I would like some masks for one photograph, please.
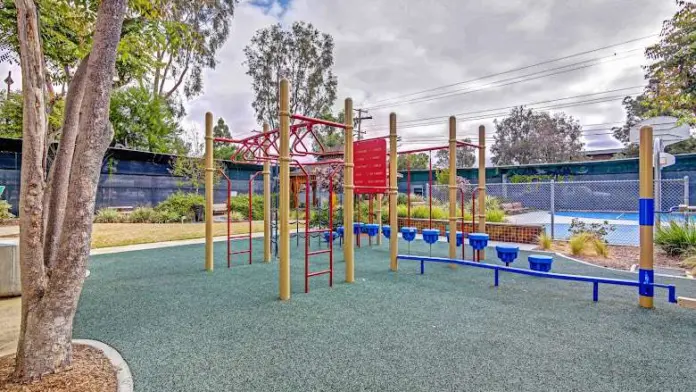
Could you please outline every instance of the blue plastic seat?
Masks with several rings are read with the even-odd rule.
[[[337,234],[342,238],[344,237],[344,227],[342,226],[338,226],[336,229]]]
[[[414,240],[416,236],[417,231],[417,227],[402,227],[401,229],[402,237],[405,241],[410,242]]]
[[[371,237],[377,236],[379,231],[379,225],[377,224],[366,224],[364,225],[366,233]]]
[[[482,233],[469,233],[468,237],[469,239],[469,243],[472,248],[477,251],[482,250],[487,247],[488,242],[489,238],[488,234]]]
[[[357,234],[364,233],[365,231],[364,227],[365,225],[365,224],[361,222],[355,222],[353,225],[353,230],[354,234],[359,235]]]
[[[335,231],[328,232],[327,230],[327,232],[323,232],[323,238],[325,242],[329,242],[330,237],[332,241],[336,239],[338,237],[338,233]]]
[[[456,233],[456,246],[458,247],[462,245],[464,241],[464,237],[463,233],[464,232],[458,231]],[[445,234],[448,244],[450,241],[450,232],[446,230]]]
[[[553,257],[544,255],[529,255],[528,257],[529,265],[530,269],[536,271],[544,272],[548,272],[551,270],[553,259]]]
[[[436,229],[423,229],[422,231],[423,239],[426,243],[431,244],[432,244],[438,241],[440,234],[440,230]]]
[[[383,225],[382,228],[382,234],[383,234],[385,238],[390,239],[391,229],[389,225]]]
[[[519,251],[519,247],[515,246],[496,246],[497,255],[500,260],[507,265],[508,267],[510,263],[514,262],[518,255]]]

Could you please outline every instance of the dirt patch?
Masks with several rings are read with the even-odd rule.
[[[596,254],[593,250],[589,249],[580,255],[571,255],[568,243],[563,241],[554,241],[551,251],[557,252],[569,257],[577,259],[601,266],[618,269],[629,270],[633,264],[639,264],[640,248],[635,246],[623,246],[609,245],[609,256],[605,258]],[[654,258],[654,265],[657,266],[682,269],[679,266],[680,258],[670,256],[658,249],[655,249]]]
[[[18,384],[10,382],[10,378],[14,369],[14,354],[0,358],[0,391],[15,392],[112,392],[117,391],[117,384],[116,371],[109,360],[100,350],[84,345],[73,345],[73,362],[69,368],[59,373],[45,376],[40,381],[29,384]]]

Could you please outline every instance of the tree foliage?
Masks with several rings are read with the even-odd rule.
[[[414,153],[412,154],[403,154],[398,156],[397,163],[397,169],[401,171],[406,170],[410,167],[411,170],[421,170],[429,168],[430,156],[426,153]]]
[[[290,82],[290,111],[317,118],[333,105],[336,98],[337,81],[332,70],[334,62],[333,55],[334,41],[329,34],[322,33],[311,24],[296,22],[286,31],[280,23],[257,31],[243,51],[246,57],[247,75],[252,76],[255,98],[252,104],[259,123],[267,122],[272,128],[278,127],[278,88],[281,78],[287,78]]]
[[[214,158],[220,160],[229,160],[232,156],[237,150],[237,145],[231,143],[219,142],[214,142]],[[226,138],[231,139],[232,137],[229,127],[225,122],[221,116],[213,128],[213,136],[217,138]]]
[[[500,121],[495,119],[496,132],[494,136],[495,142],[491,148],[492,162],[496,165],[512,165],[542,163],[567,162],[580,158],[583,145],[581,140],[582,129],[579,123],[573,118],[562,113],[551,115],[546,112],[536,112],[521,106],[512,109],[509,116]]]
[[[185,144],[181,138],[182,130],[179,124],[181,112],[177,110],[173,103],[159,96],[153,96],[149,89],[141,87],[130,87],[116,91],[112,96],[110,107],[110,120],[113,125],[115,133],[113,143],[122,145],[127,148],[158,153],[186,154]]]
[[[460,147],[456,149],[456,168],[462,168],[469,167],[473,166],[476,161],[476,157],[471,147]],[[434,166],[438,168],[449,168],[449,150],[448,149],[444,150],[438,150],[435,154],[435,159]],[[468,138],[463,140],[464,142],[471,143],[471,139]]]

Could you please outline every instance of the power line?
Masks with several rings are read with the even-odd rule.
[[[547,60],[537,63],[492,74],[446,85],[396,96],[379,100],[373,102],[373,104],[389,101],[421,94],[473,82],[528,69],[569,59],[623,45],[644,40],[650,38],[654,38],[660,34],[653,34],[646,36],[633,39],[618,43],[580,52],[557,58]]]
[[[458,96],[465,95],[493,88],[503,87],[567,73],[603,64],[614,61],[623,60],[634,55],[630,55],[621,57],[616,57],[616,53],[611,55],[597,58],[546,70],[492,82],[477,88],[466,90],[457,90],[403,101],[375,106],[369,108],[374,110],[397,106],[407,105]],[[635,49],[624,53],[634,52],[639,49]],[[604,59],[610,60],[595,62]]]

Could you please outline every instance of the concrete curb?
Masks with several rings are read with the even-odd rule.
[[[117,383],[117,392],[133,392],[134,388],[132,375],[128,365],[118,351],[112,347],[102,342],[88,339],[74,339],[72,343],[87,345],[102,351],[116,369]]]
[[[632,267],[631,270],[624,270],[607,267],[594,264],[577,259],[557,252],[548,252],[540,251],[540,253],[552,253],[557,256],[582,264],[598,268],[616,272],[632,273],[637,275],[639,272]],[[692,280],[694,279],[687,276],[679,276],[656,273],[653,275],[668,278],[675,278],[688,280]]]

